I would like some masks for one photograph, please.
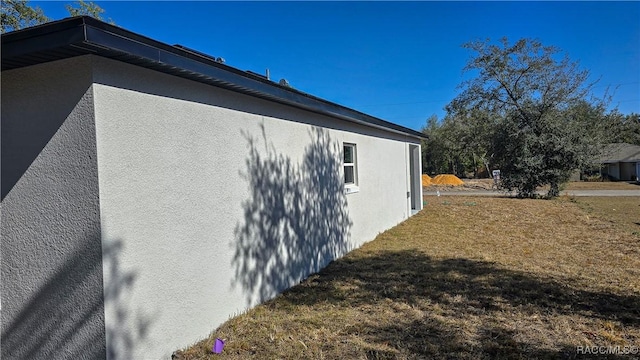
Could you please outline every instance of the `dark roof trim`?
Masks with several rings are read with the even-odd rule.
[[[178,48],[103,22],[92,18],[83,16],[70,18],[9,33],[2,35],[2,70],[8,70],[71,57],[93,54],[121,61],[223,88],[342,119],[348,121],[385,130],[415,138],[425,138],[425,134],[383,120],[270,81],[261,76],[248,73],[215,61],[211,58]]]

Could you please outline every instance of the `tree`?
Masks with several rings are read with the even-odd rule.
[[[426,139],[422,141],[422,159],[423,173],[433,174],[438,173],[441,166],[442,160],[441,161],[442,156],[441,147],[439,143],[438,132],[439,127],[437,114],[430,117],[427,120],[426,126],[422,127],[422,133],[426,134]]]
[[[622,131],[623,135],[621,141],[637,145],[640,145],[640,114],[636,113],[632,113],[625,116],[622,125]]]
[[[2,0],[0,13],[1,31],[3,33],[41,24],[50,21],[39,7],[33,8],[28,4],[28,0]]]
[[[467,72],[476,72],[477,76],[461,83],[462,91],[446,108],[450,115],[465,117],[475,113],[483,116],[473,116],[474,121],[481,122],[475,128],[479,135],[488,136],[487,140],[478,144],[478,148],[493,156],[493,161],[500,167],[505,190],[518,190],[518,196],[534,198],[537,187],[550,185],[549,197],[558,196],[559,185],[567,180],[573,171],[586,167],[597,152],[601,132],[590,122],[602,120],[598,118],[579,116],[576,106],[585,102],[592,84],[587,83],[589,72],[579,68],[578,63],[570,61],[566,55],[562,57],[558,48],[542,45],[538,40],[522,39],[512,44],[504,37],[497,46],[488,40],[468,43],[462,46],[477,53],[463,69]],[[603,108],[597,99],[595,108]]]
[[[435,114],[430,117],[422,131],[427,137],[422,146],[423,152],[423,171],[430,174],[441,174],[450,173],[465,178],[470,172],[477,178],[480,169],[485,168],[489,174],[488,167],[492,157],[488,152],[487,140],[489,132],[486,128],[491,122],[475,121],[484,114],[474,112],[465,117],[459,114],[453,115],[449,114],[440,122]]]
[[[628,143],[636,145],[640,145],[640,114],[634,113],[623,115],[616,111],[612,111],[608,116],[611,120],[612,128],[609,130],[613,137],[612,142],[623,143]]]
[[[479,168],[484,168],[488,177],[491,174],[490,167],[493,162],[494,154],[491,146],[492,136],[495,130],[496,125],[493,117],[485,111],[481,109],[473,109],[469,111],[462,111],[455,113],[449,113],[446,117],[451,128],[455,129],[452,135],[454,141],[458,143],[460,150],[459,156],[464,159],[466,163],[470,165],[475,177],[477,178]]]
[[[30,6],[28,0],[2,0],[1,11],[1,31],[3,33],[37,25],[51,21],[39,7],[34,8]],[[87,2],[80,0],[73,4],[66,4],[65,7],[71,16],[82,16],[84,15],[93,17],[99,20],[104,20],[101,15],[106,11],[92,2]],[[111,24],[115,24],[112,19],[107,19]]]
[[[96,4],[92,2],[87,2],[83,0],[79,0],[72,4],[66,4],[65,7],[71,16],[89,16],[99,20],[104,20],[102,16],[105,10]],[[109,17],[108,22],[112,24],[115,24],[113,20]]]
[[[431,174],[437,174],[452,173],[458,175],[463,176],[465,172],[464,159],[464,154],[461,144],[457,141],[458,135],[458,129],[457,124],[449,118],[439,121],[436,115],[432,115],[427,121],[427,125],[421,131],[428,137],[423,142],[422,146],[423,152],[423,172]]]

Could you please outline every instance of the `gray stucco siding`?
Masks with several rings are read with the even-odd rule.
[[[104,358],[106,354],[104,327],[102,263],[93,99],[90,62],[88,58],[78,58],[2,72],[2,179],[1,230],[2,276],[0,291],[2,299],[2,324],[1,345],[2,359],[83,359]]]

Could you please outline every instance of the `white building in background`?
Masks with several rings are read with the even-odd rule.
[[[60,358],[169,358],[173,351],[198,341],[230,317],[272,297],[422,209],[420,133],[304,93],[183,48],[167,45],[91,18],[77,17],[2,35],[2,125],[1,129],[2,185],[2,286],[2,357],[15,359]]]

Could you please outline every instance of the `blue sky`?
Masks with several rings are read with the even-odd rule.
[[[472,54],[460,46],[465,42],[488,38],[495,40],[505,36],[514,41],[523,37],[537,38],[544,44],[557,46],[591,73],[591,81],[599,80],[593,91],[600,97],[608,87],[614,94],[611,106],[617,106],[622,113],[640,112],[640,2],[249,2],[95,1],[106,10],[104,18],[111,18],[121,27],[169,44],[180,44],[226,60],[226,65],[262,73],[268,68],[274,81],[285,77],[296,89],[419,131],[430,115],[444,116],[444,107],[459,91],[456,86],[466,78],[461,69]],[[51,19],[68,17],[64,4],[70,2],[32,1],[32,5],[40,6]]]

